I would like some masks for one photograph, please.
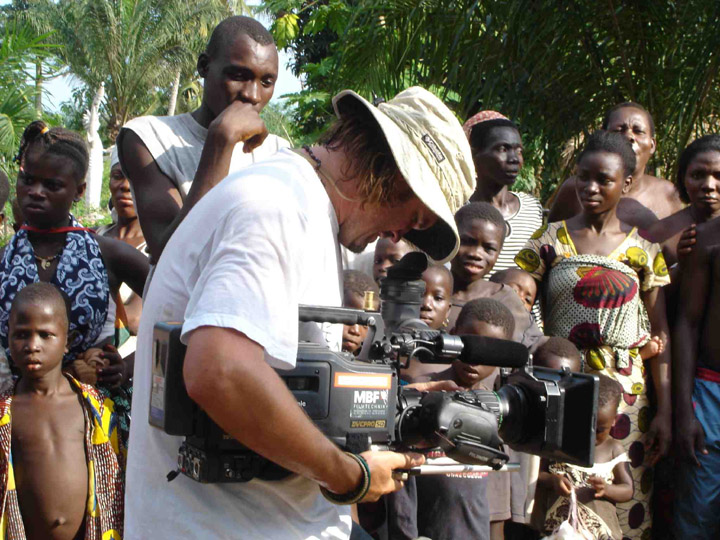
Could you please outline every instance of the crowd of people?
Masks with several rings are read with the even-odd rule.
[[[524,165],[520,127],[497,111],[482,111],[461,123],[435,95],[415,86],[384,102],[371,103],[349,90],[333,98],[336,121],[316,144],[297,149],[267,130],[259,115],[272,96],[278,73],[278,54],[270,33],[250,17],[233,17],[218,24],[196,67],[205,84],[201,108],[189,114],[131,119],[121,130],[111,159],[110,186],[114,223],[94,232],[76,221],[71,208],[84,194],[89,152],[80,134],[36,120],[25,129],[17,158],[19,166],[13,210],[16,232],[0,255],[0,342],[5,355],[0,372],[0,538],[292,538],[487,539],[552,537],[574,515],[593,539],[719,538],[720,530],[720,348],[712,329],[720,301],[720,260],[716,242],[720,211],[720,135],[707,135],[692,142],[679,157],[675,182],[649,176],[646,168],[657,144],[651,112],[629,101],[613,107],[581,147],[572,176],[563,182],[546,210],[534,196],[510,190]],[[313,425],[275,371],[295,367],[298,340],[321,343],[358,356],[368,330],[363,325],[297,324],[299,303],[378,311],[380,286],[390,267],[412,250],[429,255],[420,319],[432,329],[516,341],[530,350],[533,365],[598,375],[595,463],[586,468],[507,450],[519,471],[401,477],[393,473],[442,456],[442,452],[379,451],[343,452]],[[154,324],[183,320],[181,339],[186,346],[183,375],[188,394],[228,435],[295,474],[281,480],[201,485],[182,475],[168,482],[182,439],[153,428],[146,419],[151,397]],[[411,362],[400,370],[401,383],[425,391],[494,388],[500,375],[495,366]],[[0,176],[0,204],[9,200],[9,179]]]

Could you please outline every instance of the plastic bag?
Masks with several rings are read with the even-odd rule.
[[[546,537],[542,540],[594,540],[594,536],[589,532],[583,524],[578,512],[577,500],[574,487],[570,495],[570,503],[568,519],[562,522],[558,528],[549,536]]]

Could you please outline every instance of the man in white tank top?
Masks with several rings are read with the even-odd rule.
[[[203,104],[196,111],[175,116],[157,117],[150,116],[133,119],[122,128],[116,142],[122,167],[131,184],[140,222],[152,260],[156,262],[166,242],[186,212],[182,210],[188,201],[195,202],[230,172],[263,160],[289,144],[286,140],[268,133],[258,114],[272,97],[278,74],[278,55],[272,36],[260,23],[248,17],[231,17],[221,22],[214,30],[206,49],[198,58],[197,69],[204,82]]]

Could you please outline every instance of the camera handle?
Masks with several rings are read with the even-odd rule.
[[[358,357],[359,360],[370,361],[369,352],[371,348],[371,344],[376,340],[376,336],[384,336],[385,330],[383,319],[380,313],[348,308],[305,305],[299,305],[299,322],[313,322],[351,325],[360,324],[368,327],[368,332]]]
[[[348,308],[305,305],[299,305],[299,321],[304,322],[314,322],[351,325],[358,324],[370,326],[375,326],[380,317],[380,313]]]

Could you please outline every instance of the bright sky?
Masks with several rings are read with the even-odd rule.
[[[70,101],[72,98],[72,91],[81,84],[71,76],[63,76],[49,81],[46,85],[47,94],[44,100],[44,104],[47,109],[53,112],[57,112],[64,101]],[[279,51],[280,71],[274,94],[272,101],[276,101],[286,94],[300,91],[301,87],[300,80],[295,77],[287,67],[290,58],[289,54],[283,51]],[[271,23],[269,19],[262,16],[257,16],[258,20],[262,22],[268,29]],[[250,1],[249,5],[256,5],[257,1]],[[0,5],[9,2],[5,1],[0,1]]]

